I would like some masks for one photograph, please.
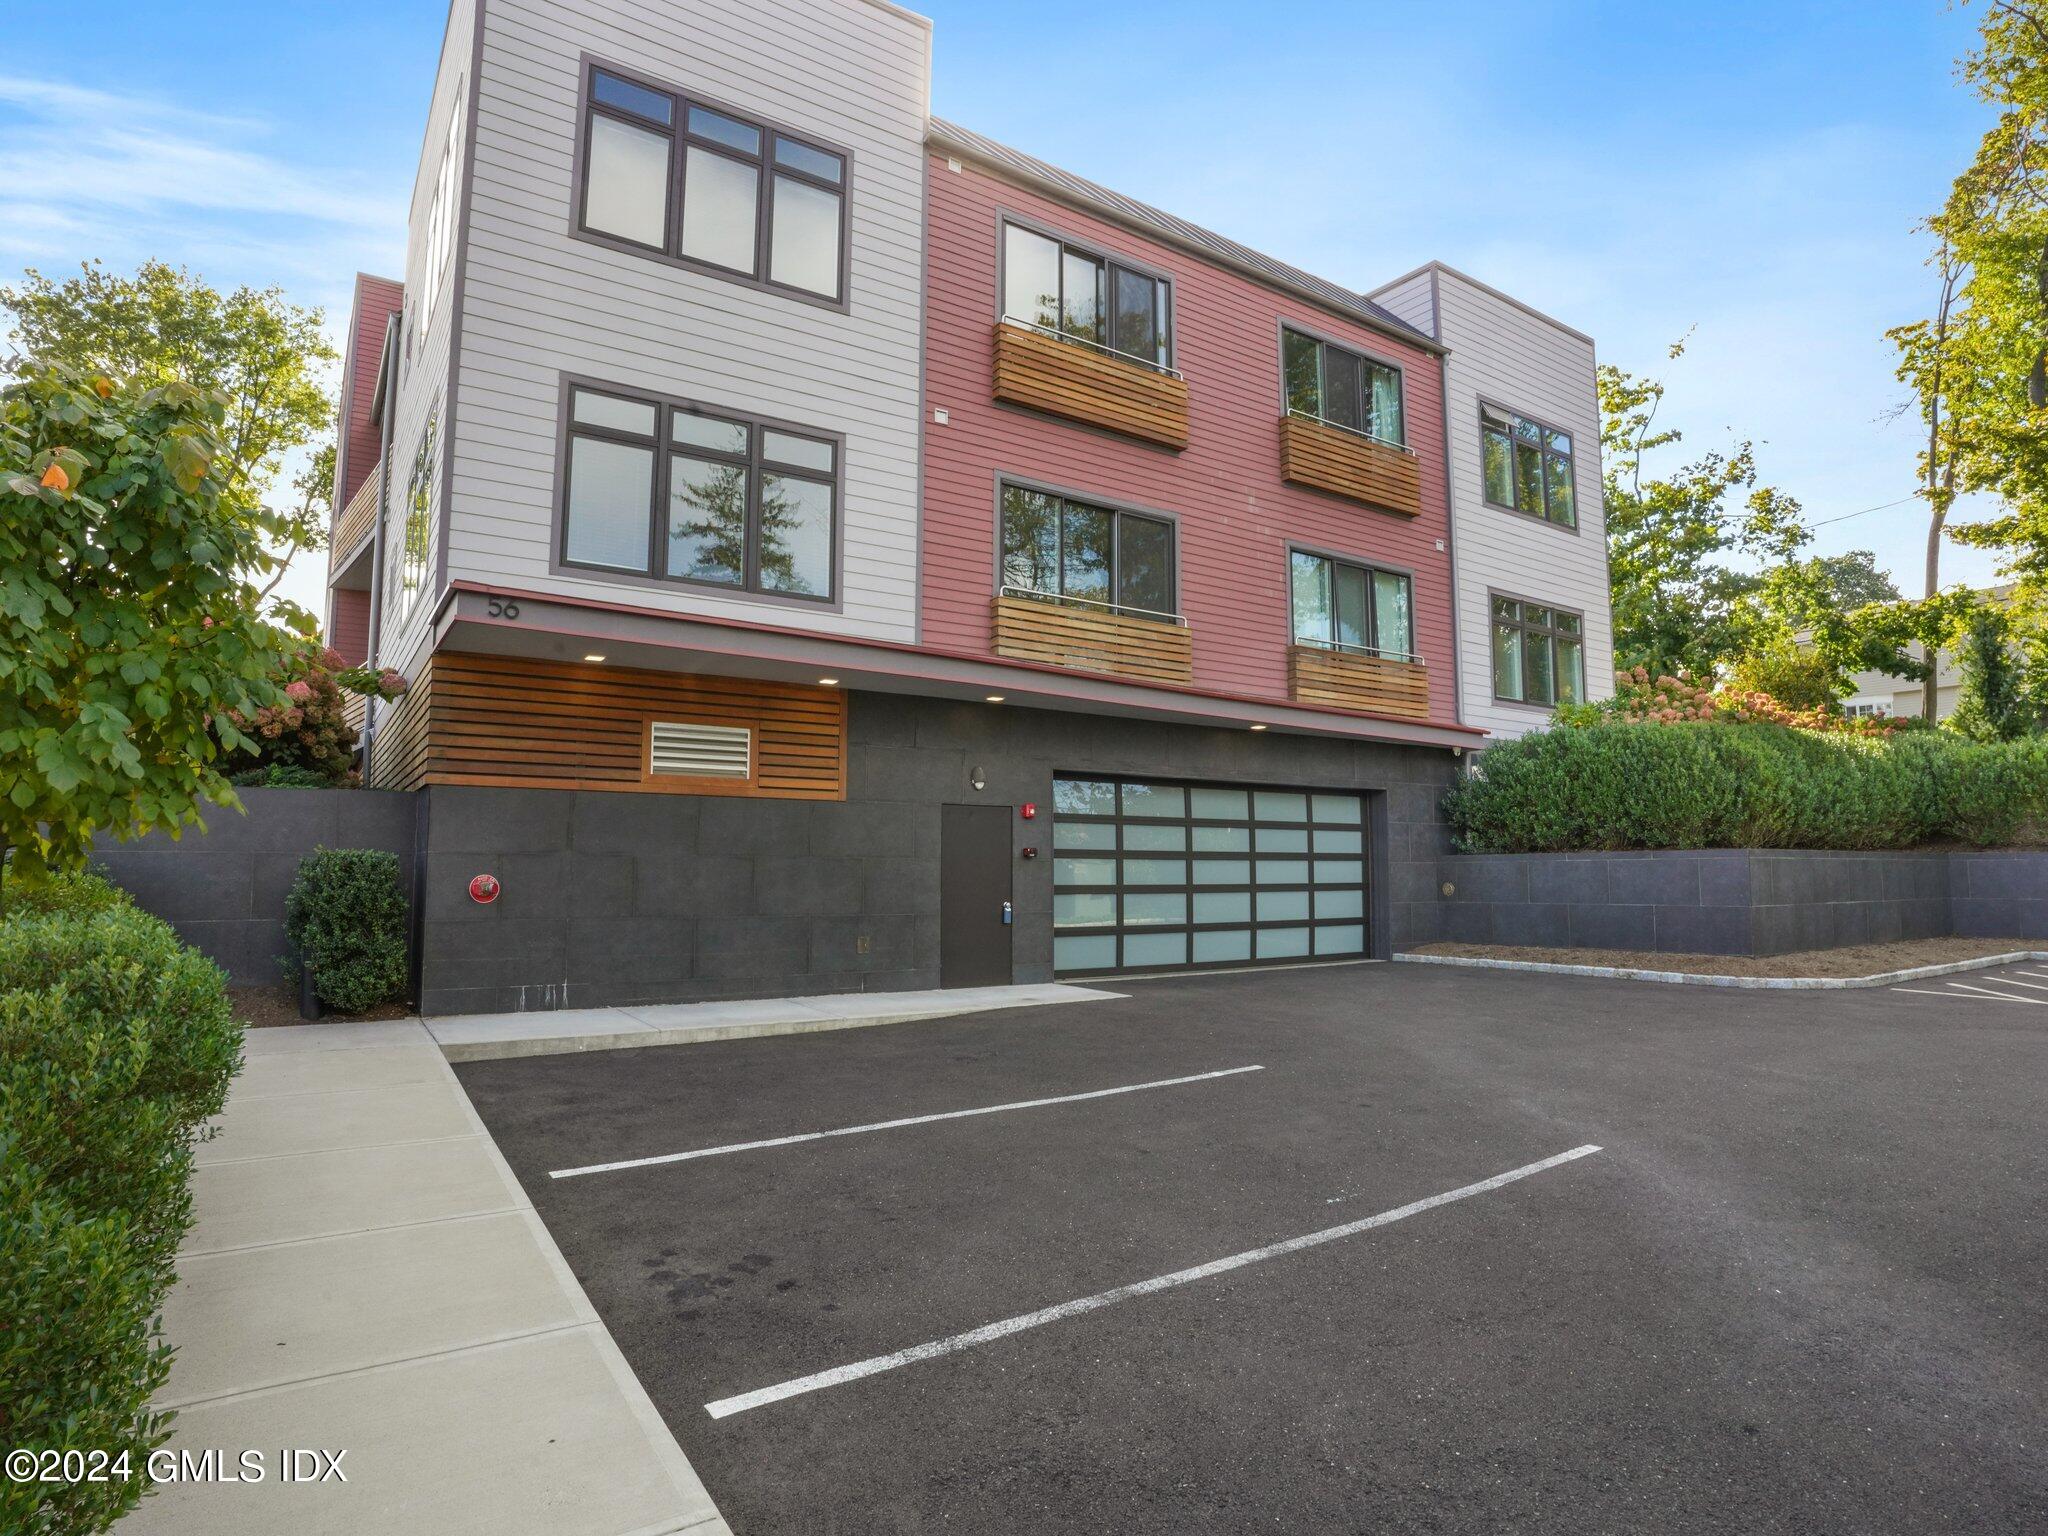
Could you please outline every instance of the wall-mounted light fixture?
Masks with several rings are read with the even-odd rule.
[[[981,766],[977,765],[970,770],[970,783],[972,788],[977,791],[983,790],[986,785],[986,778],[984,770]]]

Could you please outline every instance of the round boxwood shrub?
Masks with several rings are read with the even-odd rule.
[[[50,871],[27,880],[14,875],[11,869],[0,875],[0,916],[63,915],[80,916],[132,906],[128,895],[95,871]]]
[[[312,966],[315,990],[323,1003],[339,1012],[356,1013],[403,996],[407,982],[407,904],[396,855],[382,850],[317,848],[302,859],[286,902],[286,933],[298,958]]]

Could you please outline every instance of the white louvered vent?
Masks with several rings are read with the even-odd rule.
[[[745,727],[676,723],[655,721],[651,726],[649,772],[655,775],[748,779],[751,775],[751,730]]]

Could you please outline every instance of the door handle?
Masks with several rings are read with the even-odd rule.
[[[1001,920],[1004,925],[1013,925],[1013,903],[1006,899],[1002,904]]]

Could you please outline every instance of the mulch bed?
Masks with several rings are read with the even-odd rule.
[[[1701,974],[1785,978],[1832,978],[1859,977],[2039,948],[2048,949],[2048,942],[2017,939],[1940,938],[1854,946],[1765,957],[1722,956],[1629,951],[1609,949],[1573,949],[1446,943],[1419,945],[1414,952],[1419,954]]]
[[[296,988],[278,985],[233,987],[229,989],[231,1001],[238,1016],[249,1028],[295,1027],[314,1022],[321,1023],[410,1018],[413,1009],[405,1002],[385,1004],[358,1014],[325,1013],[319,1021],[308,1021],[300,1018]]]

